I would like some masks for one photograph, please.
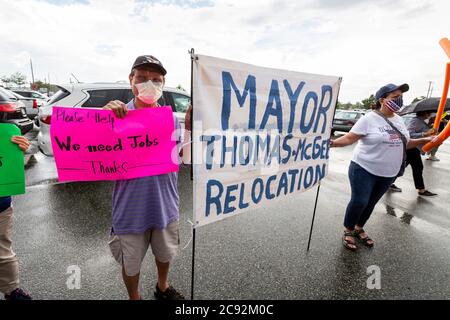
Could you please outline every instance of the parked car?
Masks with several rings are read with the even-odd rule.
[[[25,89],[17,89],[13,88],[10,90],[24,97],[35,99],[36,99],[37,102],[39,107],[40,106],[45,104],[51,99],[46,95],[37,91]]]
[[[0,123],[9,123],[14,124],[20,129],[22,134],[25,134],[33,128],[33,124],[32,120],[27,117],[25,107],[22,102],[11,96],[4,88],[0,88]]]
[[[109,102],[113,100],[119,100],[126,103],[132,100],[134,96],[128,83],[78,83],[58,86],[59,90],[53,95],[48,103],[39,109],[38,118],[38,124],[40,127],[40,131],[38,135],[38,145],[41,151],[45,154],[51,156],[53,155],[51,144],[50,130],[52,111],[52,106],[68,106],[76,108],[101,108]],[[161,105],[171,105],[173,111],[183,128],[185,115],[190,103],[190,97],[185,91],[173,88],[165,87],[162,96],[158,102]]]
[[[31,119],[33,119],[37,116],[38,112],[38,104],[36,99],[24,97],[8,89],[5,89],[10,96],[14,97],[25,105],[26,109],[27,116]]]
[[[367,113],[367,111],[357,110],[337,110],[333,121],[332,129],[332,133],[333,135],[335,131],[338,131],[349,132],[353,126],[361,117]]]

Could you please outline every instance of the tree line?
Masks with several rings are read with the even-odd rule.
[[[0,79],[1,86],[8,88],[21,87],[28,83],[26,75],[19,72],[15,72],[9,76],[1,76]],[[42,91],[49,92],[55,92],[58,90],[57,86],[40,80],[38,80],[33,83],[30,83],[30,87],[34,90],[45,89]]]

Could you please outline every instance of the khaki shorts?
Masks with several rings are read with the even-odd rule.
[[[142,262],[150,246],[155,257],[159,262],[166,263],[171,261],[176,255],[180,243],[179,236],[179,224],[177,220],[167,225],[166,229],[150,229],[143,233],[139,234],[123,234],[117,235],[112,232],[110,236],[108,244],[109,244],[112,254],[117,262],[121,264],[125,270],[125,273],[129,276],[136,276],[140,271]]]
[[[19,287],[19,264],[16,256],[12,249],[12,239],[13,217],[13,209],[11,207],[0,213],[0,292],[6,294],[7,294]]]

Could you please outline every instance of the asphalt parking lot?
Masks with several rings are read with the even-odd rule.
[[[426,199],[416,196],[410,167],[395,184],[403,188],[403,193],[388,193],[377,206],[366,228],[376,243],[373,249],[361,248],[354,254],[341,246],[342,223],[350,189],[346,173],[352,148],[332,149],[329,175],[322,183],[310,252],[306,249],[316,191],[312,190],[284,201],[246,213],[197,229],[195,291],[195,299],[448,299],[450,295],[450,187],[450,145],[447,141],[438,152],[439,162],[425,161],[425,181],[428,188],[440,195],[436,198]],[[58,184],[53,159],[38,152],[29,159],[26,168],[27,194],[15,197],[14,248],[20,260],[22,286],[30,292],[35,299],[128,299],[121,278],[120,268],[111,256],[107,243],[111,222],[111,183],[107,182]],[[180,202],[181,250],[171,269],[171,283],[188,297],[190,292],[192,244],[191,240],[192,190],[188,169],[181,169],[179,177]],[[144,299],[153,299],[152,291],[157,280],[151,253],[147,254],[141,275],[141,291]],[[76,265],[81,269],[81,288],[69,289],[66,284],[68,278],[67,267]],[[367,288],[368,270],[369,266],[378,266],[381,271],[381,289]]]

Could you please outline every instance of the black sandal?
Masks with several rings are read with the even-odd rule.
[[[363,238],[359,234],[366,233],[364,229],[358,229],[360,230],[355,229],[355,234],[360,241],[366,246],[371,248],[372,247],[374,246],[374,242],[367,234],[367,237]],[[373,243],[369,243],[370,240]]]
[[[357,235],[356,235],[355,231],[344,231],[344,234],[342,238],[342,242],[344,247],[352,251],[356,251],[357,250],[356,241],[351,242],[350,240],[346,239],[346,237],[349,237],[356,238]]]

